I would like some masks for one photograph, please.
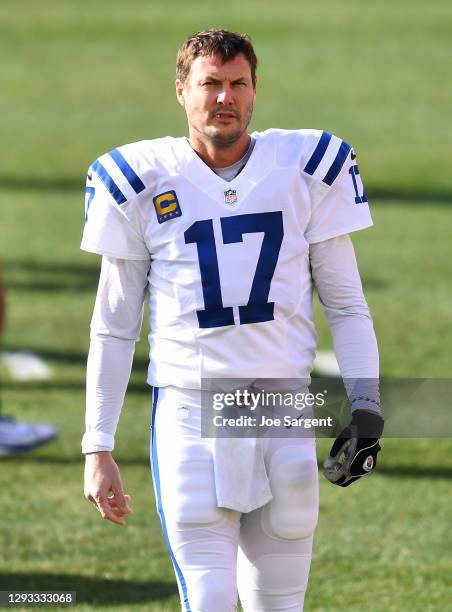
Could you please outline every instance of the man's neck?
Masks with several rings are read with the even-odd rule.
[[[213,143],[202,141],[196,138],[191,134],[189,138],[189,142],[194,151],[199,155],[206,165],[212,168],[223,168],[231,166],[242,158],[248,150],[251,140],[249,134],[244,133],[237,142],[227,147],[216,147]]]

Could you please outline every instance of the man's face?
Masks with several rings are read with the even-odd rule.
[[[188,76],[185,82],[176,81],[176,89],[178,100],[185,109],[190,130],[190,137],[210,142],[220,148],[228,147],[239,141],[240,137],[244,135],[251,118],[256,91],[253,85],[250,65],[242,53],[233,59],[223,63],[219,56],[197,57],[193,62]]]

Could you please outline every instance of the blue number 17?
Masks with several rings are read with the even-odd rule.
[[[248,303],[239,307],[240,324],[255,323],[274,320],[274,302],[268,302],[268,297],[282,242],[284,231],[281,211],[238,215],[220,219],[223,243],[228,244],[242,242],[244,233],[265,233],[255,272]],[[212,219],[196,221],[184,233],[186,244],[195,243],[197,248],[205,309],[196,311],[200,328],[207,328],[234,325],[233,307],[223,307],[217,254]]]

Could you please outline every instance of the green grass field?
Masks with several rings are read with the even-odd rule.
[[[185,122],[172,93],[175,51],[185,35],[207,26],[224,26],[251,33],[260,59],[259,92],[253,127],[322,127],[351,141],[360,152],[360,166],[370,194],[375,227],[353,237],[379,340],[384,376],[450,378],[452,346],[452,178],[452,129],[447,119],[452,103],[449,51],[452,28],[452,9],[448,0],[434,0],[425,5],[402,0],[396,4],[387,0],[365,6],[357,1],[308,3],[235,1],[219,6],[202,3],[132,1],[124,5],[117,2],[4,0],[0,6],[0,62],[2,78],[0,138],[0,256],[8,288],[8,325],[4,340],[6,350],[33,350],[46,360],[55,373],[49,382],[19,383],[3,372],[3,411],[20,420],[54,423],[61,434],[56,442],[24,457],[0,462],[0,590],[77,590],[77,610],[174,611],[179,609],[173,572],[156,515],[148,459],[150,393],[144,383],[148,356],[144,337],[137,348],[134,370],[119,430],[116,453],[127,491],[132,495],[134,512],[126,529],[102,522],[82,496],[83,464],[79,449],[83,427],[84,375],[89,323],[97,281],[99,259],[78,251],[83,222],[83,187],[85,169],[96,156],[118,144],[167,134],[185,134]],[[378,472],[366,481],[342,491],[321,479],[321,513],[305,610],[309,612],[452,611],[452,539],[450,535],[452,440],[447,439],[385,440]],[[331,347],[328,329],[317,308],[320,348]],[[319,441],[319,459],[327,453],[329,441]]]

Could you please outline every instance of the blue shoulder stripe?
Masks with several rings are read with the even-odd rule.
[[[132,168],[118,149],[113,149],[109,154],[115,162],[119,168],[134,190],[137,195],[146,188],[144,184],[139,177]]]
[[[319,165],[327,149],[332,136],[329,132],[323,131],[320,139],[311,157],[307,163],[304,169],[305,172],[313,176],[313,174]]]
[[[352,147],[347,142],[343,141],[340,146],[338,152],[334,161],[329,170],[323,179],[323,182],[331,186],[334,181],[337,177]]]
[[[107,189],[119,205],[123,204],[126,200],[126,198],[119,188],[110,176],[102,164],[97,159],[92,165],[93,170],[97,173],[99,177]]]

